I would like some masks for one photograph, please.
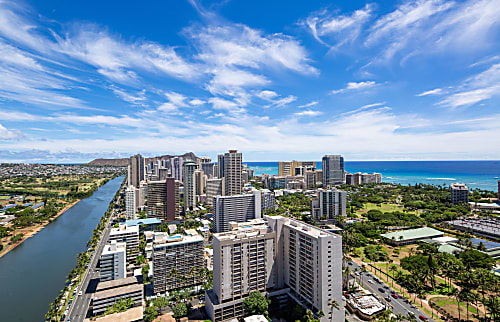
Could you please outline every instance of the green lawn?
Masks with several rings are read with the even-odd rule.
[[[357,211],[357,214],[363,214],[373,209],[382,211],[383,212],[391,212],[398,211],[402,212],[404,208],[400,206],[393,204],[384,204],[386,203],[381,204],[369,203],[364,204],[364,205],[362,209]],[[415,211],[411,211],[410,213],[416,213]]]
[[[453,305],[456,309],[457,305],[457,301],[456,301],[452,299],[443,297],[444,298],[439,297],[441,298],[435,298],[431,299],[431,301],[436,303],[437,305],[441,307],[445,307],[448,305]],[[469,312],[475,314],[477,314],[477,309],[469,305]],[[462,302],[460,302],[460,307],[464,310],[466,310],[467,306],[466,303]]]

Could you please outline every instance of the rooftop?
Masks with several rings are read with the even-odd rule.
[[[195,242],[204,241],[203,237],[201,236],[195,231],[195,235],[184,235],[178,234],[169,236],[166,232],[158,232],[154,234],[153,241],[154,247],[162,247],[166,245],[176,245],[186,243],[191,243]]]
[[[161,224],[161,220],[157,218],[145,218],[147,219],[143,219],[129,220],[125,221],[125,225],[130,226],[139,226],[144,224],[148,225],[157,224]]]
[[[91,320],[90,319],[86,319],[84,320],[85,322],[89,321],[108,322],[119,322],[138,321],[143,319],[143,310],[142,306],[139,306],[128,309],[127,311],[118,313],[111,314],[101,317],[96,318]]]
[[[444,233],[438,230],[428,227],[421,227],[423,228],[412,229],[392,232],[380,235],[385,238],[390,239],[397,241],[401,241],[417,239],[432,238],[440,236],[444,236]]]
[[[110,232],[110,235],[113,235],[127,233],[139,233],[139,226],[129,226],[124,224],[120,224],[118,228],[112,228]]]

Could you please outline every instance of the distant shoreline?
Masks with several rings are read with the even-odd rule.
[[[56,219],[68,210],[78,203],[82,199],[78,199],[72,203],[67,205],[61,210],[53,217],[48,220],[36,225],[18,230],[16,234],[20,233],[24,234],[21,240],[13,244],[7,244],[4,249],[0,253],[0,258],[7,254],[21,244],[27,239],[34,236],[50,223]]]

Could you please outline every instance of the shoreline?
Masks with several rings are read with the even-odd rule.
[[[49,224],[63,214],[68,210],[78,203],[82,199],[77,199],[72,203],[67,205],[62,209],[53,217],[49,221],[45,221],[39,224],[19,230],[19,231],[15,233],[23,233],[23,236],[21,240],[13,244],[4,245],[5,248],[0,252],[0,258],[7,254],[21,244],[27,239],[34,236]]]

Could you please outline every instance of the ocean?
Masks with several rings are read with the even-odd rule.
[[[421,183],[439,185],[448,185],[455,182],[467,184],[471,188],[476,188],[497,191],[499,176],[500,178],[500,161],[345,161],[345,170],[350,173],[361,172],[366,173],[376,172],[381,173],[383,182],[399,183],[405,185],[410,184]],[[256,175],[260,175],[264,173],[272,175],[278,175],[278,162],[244,162],[249,168],[254,169]],[[318,160],[316,168],[321,169],[322,164]]]

